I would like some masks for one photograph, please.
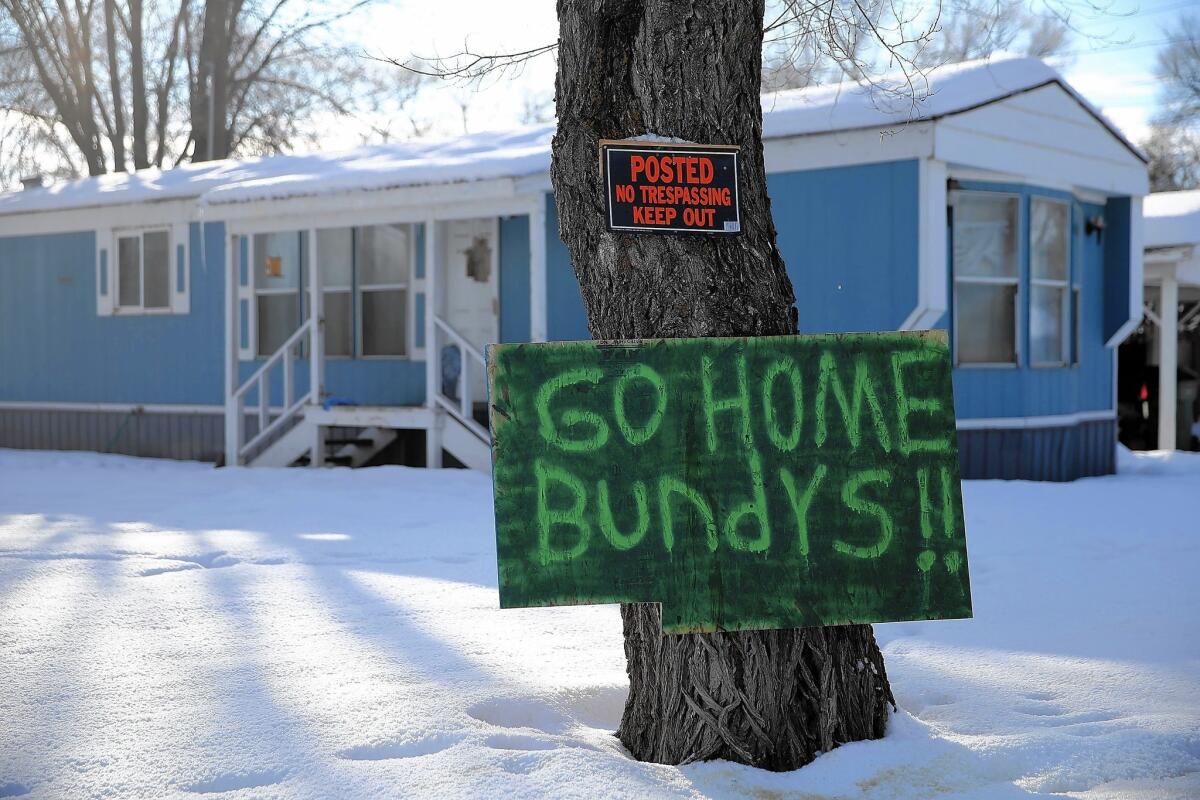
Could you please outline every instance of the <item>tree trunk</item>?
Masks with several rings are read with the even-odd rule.
[[[133,157],[135,170],[148,168],[150,164],[148,153],[148,103],[145,79],[145,68],[143,26],[143,7],[142,0],[130,0],[128,8],[130,17],[130,50],[131,96],[133,131]]]
[[[551,172],[563,241],[568,247],[594,339],[777,335],[796,332],[793,289],[776,246],[762,156],[760,90],[763,1],[733,3],[716,0],[559,0],[560,41],[556,97],[558,120]],[[662,636],[657,604],[627,604],[622,607],[630,691],[618,736],[636,759],[673,764],[721,758],[775,770],[795,769],[843,742],[882,737],[892,697],[881,655],[869,626]],[[741,145],[742,235],[734,237],[687,234],[615,235],[606,231],[604,197],[598,164],[598,140],[632,137],[649,133],[696,142]]]
[[[121,86],[121,69],[118,45],[118,26],[115,0],[105,0],[104,7],[106,46],[112,106],[113,126],[110,139],[112,148],[113,168],[115,172],[126,172],[125,138],[126,132],[123,97]]]
[[[190,105],[191,139],[194,145],[191,161],[196,162],[222,159],[228,157],[228,139],[225,118],[228,105],[228,75],[230,55],[230,33],[234,27],[229,0],[205,0],[201,37],[197,59],[196,81],[192,88]]]

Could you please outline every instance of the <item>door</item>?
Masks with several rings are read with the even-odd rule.
[[[498,226],[496,218],[449,221],[446,225],[446,257],[442,296],[446,322],[482,354],[487,344],[497,342],[499,338]],[[470,383],[470,397],[479,405],[486,400],[486,376],[477,364],[467,364],[464,357],[462,367],[466,369]]]

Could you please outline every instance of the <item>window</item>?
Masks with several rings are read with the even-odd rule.
[[[317,231],[317,258],[321,268],[325,325],[325,351],[327,356],[348,357],[353,356],[354,322],[352,313],[354,258],[354,228],[340,228]],[[305,318],[308,310],[308,290],[306,289]]]
[[[315,257],[320,267],[323,294],[325,353],[331,357],[398,357],[408,355],[408,307],[411,260],[411,231],[408,225],[383,225],[354,228],[334,228],[315,231]],[[253,235],[253,289],[256,315],[257,355],[264,358],[274,353],[308,317],[311,304],[310,284],[307,266],[309,239],[307,230]]]
[[[380,225],[356,229],[355,242],[355,262],[358,284],[359,353],[364,356],[403,356],[407,350],[407,306],[410,269],[410,231],[407,225]]]
[[[116,311],[149,313],[169,312],[171,308],[170,234],[167,229],[130,232],[117,232],[116,237],[117,266],[116,273]]]
[[[957,192],[952,195],[953,211],[952,221],[956,360],[960,364],[1017,364],[1017,301],[1019,286],[1019,198],[1015,196],[980,192]]]
[[[302,242],[306,237],[303,232],[292,232],[258,234],[253,237],[254,280],[257,326],[257,351],[259,356],[271,356],[295,332],[302,320],[300,302]]]
[[[1069,288],[1070,268],[1070,208],[1067,203],[1035,196],[1030,203],[1030,278],[1031,282],[1030,333],[1031,363],[1035,366],[1063,366],[1070,360],[1070,330],[1069,323],[1073,301]]]

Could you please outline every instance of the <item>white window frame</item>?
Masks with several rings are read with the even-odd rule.
[[[1020,193],[970,189],[955,189],[949,193],[949,203],[952,210],[957,204],[957,199],[963,195],[980,195],[992,198],[1012,199],[1016,201],[1016,273],[1013,277],[959,276],[958,262],[954,259],[953,246],[950,253],[953,309],[952,321],[954,333],[953,340],[954,364],[955,368],[1016,369],[1022,365],[1023,355],[1021,334],[1023,321],[1021,280],[1022,266],[1022,246],[1025,224]],[[1013,360],[1000,362],[962,362],[959,355],[958,341],[961,330],[959,316],[958,288],[960,284],[1013,286],[1015,290],[1013,297]],[[958,224],[956,218],[951,226]]]
[[[356,270],[353,253],[356,231],[359,226],[350,225],[313,229],[314,240],[312,245],[322,277],[323,308],[327,308],[327,297],[332,294],[350,294],[351,312],[351,352],[347,354],[325,354],[326,360],[354,360],[357,356],[356,331],[358,324],[355,293]],[[324,231],[351,229],[351,283],[332,285],[328,283],[328,274],[324,264],[320,264],[320,252],[316,241]],[[311,306],[311,277],[308,273],[308,259],[303,259],[306,263],[302,264],[301,276],[302,292],[301,298],[303,319],[307,320]]]
[[[369,361],[386,360],[412,360],[415,347],[415,304],[413,286],[416,261],[415,233],[415,224],[410,222],[398,222],[396,223],[379,223],[379,225],[401,225],[407,229],[408,269],[408,281],[376,284],[365,284],[359,278],[357,260],[354,266],[354,292],[353,303],[354,325],[354,358]],[[397,355],[367,355],[363,345],[364,331],[362,301],[365,292],[403,290],[405,294],[405,352]],[[355,225],[356,248],[358,232],[364,228],[378,226],[378,225]],[[430,270],[427,262],[426,271]],[[427,306],[426,313],[430,312]]]
[[[161,225],[145,227],[121,229],[114,229],[112,233],[112,245],[108,260],[108,267],[113,314],[122,316],[141,315],[168,315],[176,312],[173,301],[176,281],[175,258],[175,239],[171,226]],[[151,233],[165,233],[167,237],[166,257],[167,305],[160,307],[145,307],[146,282],[145,277],[145,235]],[[139,288],[139,303],[135,305],[123,305],[120,301],[120,240],[137,238],[139,246],[138,256]]]
[[[304,251],[300,248],[297,282],[297,287],[266,288],[259,286],[257,240],[259,236],[294,234],[302,241],[301,234],[309,229],[278,229],[280,230],[260,231],[242,235],[248,237],[248,282],[250,286],[250,305],[252,309],[248,322],[250,351],[254,360],[270,359],[274,352],[262,354],[259,346],[258,325],[259,319],[258,300],[259,296],[274,296],[295,294],[300,311],[296,324],[297,329],[308,316],[308,310],[305,304],[308,282]]]
[[[1074,288],[1072,282],[1072,259],[1074,254],[1073,237],[1072,202],[1044,195],[1031,195],[1029,199],[1030,233],[1028,258],[1030,286],[1030,302],[1031,306],[1029,318],[1032,325],[1033,307],[1037,287],[1062,289],[1060,305],[1062,340],[1060,344],[1060,359],[1056,361],[1034,361],[1032,349],[1032,328],[1030,332],[1031,341],[1030,366],[1039,369],[1052,369],[1072,366],[1073,349],[1072,340],[1075,334],[1071,311]],[[1034,203],[1056,204],[1066,208],[1066,227],[1065,236],[1066,250],[1064,279],[1038,278],[1034,271],[1032,232],[1032,220]]]
[[[405,353],[400,355],[363,355],[362,297],[363,286],[358,278],[358,264],[353,265],[351,287],[322,285],[325,294],[348,291],[352,293],[351,307],[353,319],[351,355],[326,355],[326,360],[411,360],[419,357],[422,349],[415,346],[415,287],[424,281],[414,277],[416,265],[416,223],[409,221],[385,222],[339,225],[354,229],[356,240],[359,230],[377,225],[401,225],[408,229],[409,280],[405,282],[369,284],[366,291],[405,290]],[[299,288],[264,289],[258,286],[256,237],[262,235],[306,233],[317,237],[324,228],[249,228],[231,235],[232,280],[238,281],[239,240],[247,239],[247,286],[240,288],[238,298],[247,300],[247,348],[239,348],[239,360],[261,360],[270,356],[259,352],[258,329],[258,295],[298,293],[302,319],[308,319],[311,278],[307,257],[301,257]],[[316,247],[315,239],[308,247]],[[425,264],[427,274],[431,266]]]

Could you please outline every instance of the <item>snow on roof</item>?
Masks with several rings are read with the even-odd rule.
[[[1200,190],[1153,193],[1146,197],[1143,205],[1144,225],[1144,244],[1147,248],[1200,244]]]
[[[344,152],[278,156],[192,164],[168,170],[148,170],[87,178],[34,189],[0,194],[0,215],[176,199],[196,199],[207,205],[439,183],[451,183],[539,174],[548,171],[553,123],[503,132],[480,133],[449,140],[404,142],[365,147]],[[928,120],[968,110],[1048,83],[1058,83],[1138,156],[1142,155],[1103,115],[1079,96],[1052,67],[1034,58],[995,58],[939,67],[920,82],[915,103],[910,92],[891,92],[853,83],[814,87],[763,96],[764,137],[776,138],[852,129],[894,127],[913,120]]]
[[[886,128],[917,120],[930,120],[965,111],[1052,83],[1058,84],[1136,155],[1145,162],[1145,156],[1097,109],[1076,92],[1054,68],[1038,58],[995,56],[991,58],[945,65],[930,71],[925,78],[915,80],[911,87],[894,76],[886,76],[874,86],[851,83],[825,85],[764,96],[764,136],[768,138],[866,128]]]
[[[182,199],[200,199],[202,203],[213,204],[343,191],[381,189],[429,183],[449,183],[501,177],[517,177],[546,171],[549,166],[549,147],[554,125],[540,125],[502,133],[482,133],[446,140],[425,140],[369,146],[341,152],[288,155],[197,163],[166,170],[153,169],[87,178],[0,195],[0,214]]]

